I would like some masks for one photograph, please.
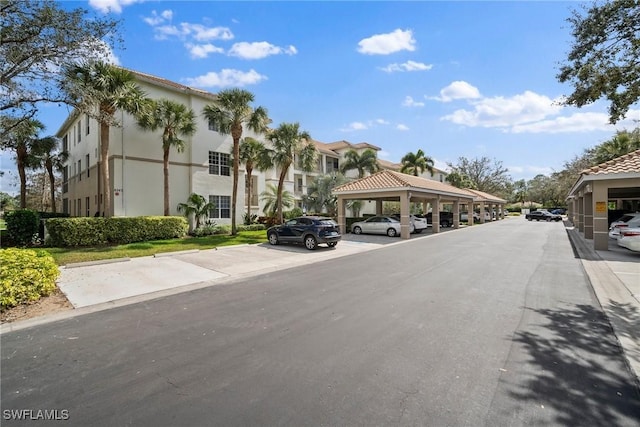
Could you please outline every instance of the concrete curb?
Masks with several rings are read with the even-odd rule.
[[[60,268],[73,268],[91,266],[95,265],[110,264],[114,263],[131,261],[131,258],[127,257],[122,258],[118,258],[92,261],[73,263],[68,264]]]
[[[154,258],[176,256],[187,254],[191,254],[200,252],[200,249],[194,249],[190,250],[176,251],[171,252],[167,252],[157,253],[153,255]]]

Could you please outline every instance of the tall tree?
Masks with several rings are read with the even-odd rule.
[[[232,227],[231,234],[237,234],[236,221],[237,190],[239,175],[239,146],[243,131],[243,125],[257,134],[265,133],[270,122],[267,110],[262,107],[252,108],[250,104],[254,101],[254,96],[250,91],[235,88],[218,92],[216,103],[206,106],[203,110],[203,114],[210,124],[216,127],[219,133],[226,135],[231,134],[233,141],[233,180],[231,214]]]
[[[47,137],[36,140],[33,148],[34,154],[40,165],[48,174],[50,189],[51,206],[53,214],[57,212],[56,199],[56,183],[55,172],[59,172],[63,170],[65,164],[69,156],[68,152],[60,150],[59,141],[56,137]]]
[[[251,214],[251,200],[253,188],[252,187],[252,174],[254,169],[265,170],[271,167],[271,160],[268,155],[266,148],[262,142],[250,137],[246,137],[240,142],[239,149],[240,163],[244,164],[245,166],[247,178],[247,213],[250,218]]]
[[[345,154],[343,163],[341,165],[340,170],[344,175],[350,170],[358,170],[358,178],[363,178],[366,172],[372,174],[380,170],[377,160],[377,152],[369,148],[364,150],[361,154],[357,151],[353,149],[348,150]]]
[[[266,184],[266,190],[260,193],[260,199],[264,204],[264,210],[265,214],[272,216],[276,215],[278,210],[279,200],[281,205],[285,208],[289,208],[293,207],[294,201],[294,196],[289,191],[285,190],[279,195],[278,187],[272,184]]]
[[[560,82],[570,82],[573,86],[573,93],[566,98],[565,104],[581,107],[604,97],[609,101],[609,119],[612,124],[625,117],[630,107],[640,99],[640,67],[637,62],[640,55],[640,7],[637,0],[612,0],[600,4],[596,3],[583,9],[584,15],[577,10],[573,10],[572,16],[566,20],[572,25],[573,43],[565,64],[561,66],[557,77]]]
[[[329,216],[335,216],[337,209],[337,197],[331,193],[333,188],[348,181],[341,173],[334,173],[321,175],[320,175],[307,187],[307,195],[303,196],[303,201],[311,211],[320,212],[326,211]]]
[[[474,189],[475,185],[463,172],[454,170],[447,174],[445,180],[450,184],[458,188],[467,188]]]
[[[68,66],[65,70],[65,81],[62,87],[78,112],[87,114],[97,120],[100,125],[100,165],[104,198],[103,212],[106,217],[111,217],[111,194],[112,190],[109,167],[109,146],[110,142],[109,133],[111,126],[121,126],[115,116],[116,110],[122,110],[137,117],[148,109],[149,102],[144,92],[138,85],[133,74],[127,70],[107,63],[98,61],[99,62],[85,62],[79,65]]]
[[[277,217],[280,222],[283,222],[282,203],[282,195],[284,188],[284,181],[290,167],[296,158],[298,160],[296,166],[302,170],[308,172],[312,171],[316,163],[317,151],[308,132],[300,130],[299,123],[282,123],[279,127],[268,134],[268,138],[271,142],[273,147],[270,154],[272,162],[279,171],[278,192],[278,200]]]
[[[38,138],[38,134],[45,128],[44,124],[37,120],[2,116],[0,119],[0,127],[11,130],[4,132],[0,141],[0,147],[4,150],[11,151],[15,156],[16,163],[19,177],[20,191],[20,208],[24,210],[27,206],[26,197],[27,180],[26,175],[26,170],[38,165],[37,159],[32,152]]]
[[[598,164],[603,163],[626,154],[633,151],[640,149],[640,128],[636,128],[633,132],[623,131],[618,131],[613,138],[597,146],[594,151],[594,161]]]
[[[467,187],[492,194],[502,194],[510,180],[507,169],[503,167],[502,162],[497,160],[492,160],[486,157],[471,159],[460,157],[456,165],[448,164],[452,172],[468,179],[470,185]]]
[[[143,129],[153,131],[162,130],[163,168],[164,182],[163,186],[164,204],[164,216],[170,216],[169,166],[170,148],[173,147],[179,152],[183,152],[185,147],[185,141],[180,137],[193,135],[197,129],[195,115],[192,109],[187,107],[183,104],[167,99],[161,99],[156,101],[149,101],[148,109],[138,117],[138,125]]]
[[[178,204],[177,208],[178,212],[182,212],[186,218],[194,217],[195,221],[195,227],[196,229],[200,227],[202,218],[209,216],[209,212],[213,209],[215,209],[215,204],[211,202],[207,202],[203,196],[195,193],[192,193],[186,202]]]
[[[70,63],[80,58],[106,58],[110,53],[110,47],[119,44],[118,22],[108,17],[96,16],[88,16],[89,12],[81,8],[70,10],[63,9],[58,2],[49,0],[39,1],[35,0],[23,1],[1,0],[0,5],[0,14],[2,21],[0,28],[0,80],[0,113],[11,115],[17,119],[16,123],[34,117],[37,111],[38,105],[44,102],[65,102],[66,98],[59,90],[63,77],[58,71],[61,65]],[[0,134],[8,130],[2,127]]]
[[[426,170],[433,176],[434,170],[434,163],[433,159],[425,155],[422,149],[418,149],[416,153],[408,152],[401,160],[402,165],[401,172],[411,174],[415,176],[418,176]]]

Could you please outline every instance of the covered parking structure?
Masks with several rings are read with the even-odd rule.
[[[609,239],[608,235],[609,219],[609,210],[640,211],[640,149],[583,171],[571,189],[568,196],[568,218],[578,229],[583,234],[585,239],[593,239],[594,250],[608,250]]]
[[[432,227],[434,233],[438,233],[440,229],[440,206],[450,202],[453,206],[453,227],[459,229],[461,206],[473,207],[477,201],[482,204],[489,201],[499,205],[502,213],[504,203],[498,203],[498,200],[504,201],[489,195],[488,199],[464,189],[459,188],[440,182],[389,170],[385,170],[371,175],[336,187],[332,191],[337,198],[338,218],[341,233],[346,234],[346,205],[349,200],[367,200],[376,201],[376,214],[382,215],[382,201],[395,201],[400,203],[401,238],[406,239],[410,238],[410,203],[423,203],[423,212],[427,212],[427,203],[432,205]],[[473,224],[473,216],[469,214],[469,224]],[[484,216],[480,217],[484,223]]]

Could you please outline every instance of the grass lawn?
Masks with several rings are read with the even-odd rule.
[[[187,237],[180,239],[163,240],[133,243],[124,245],[97,247],[67,248],[45,248],[52,256],[59,266],[71,263],[128,257],[136,257],[149,256],[159,253],[198,249],[211,249],[217,247],[244,244],[253,244],[262,243],[267,241],[265,229],[258,231],[247,231],[239,232],[236,236],[224,235],[218,235],[202,237]]]

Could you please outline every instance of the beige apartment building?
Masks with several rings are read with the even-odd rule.
[[[196,113],[197,129],[196,134],[185,138],[185,149],[181,154],[173,148],[170,153],[169,179],[171,215],[179,215],[176,205],[186,201],[191,193],[196,193],[215,203],[216,208],[210,212],[210,218],[222,225],[231,223],[232,167],[230,156],[233,144],[231,136],[221,134],[200,114],[205,106],[215,101],[217,95],[143,73],[132,71],[139,85],[153,99],[167,98],[185,104]],[[161,132],[147,132],[138,127],[133,117],[123,112],[117,112],[120,127],[111,126],[109,164],[112,189],[112,216],[163,215],[163,174]],[[63,211],[73,216],[88,216],[103,215],[103,192],[99,171],[100,154],[99,127],[97,121],[84,114],[73,112],[64,122],[57,133],[69,155],[63,174]],[[329,143],[314,141],[319,155],[314,172],[304,172],[294,167],[290,169],[285,182],[285,189],[295,196],[296,206],[303,208],[302,197],[317,176],[337,171],[346,152],[351,149],[361,152],[367,149],[380,150],[380,148],[364,142],[355,144],[345,141]],[[252,213],[263,215],[263,204],[259,196],[270,184],[277,185],[278,174],[275,169],[263,172],[253,171],[251,202]],[[245,192],[247,176],[241,165],[238,193],[237,222],[241,224],[249,195]],[[424,177],[443,182],[446,174],[438,169],[433,177],[427,172]],[[401,165],[380,160],[380,166],[385,169],[399,170]],[[366,202],[361,211],[375,213],[375,207]],[[242,137],[263,138],[245,130]],[[351,171],[348,176],[355,177],[355,171]]]

